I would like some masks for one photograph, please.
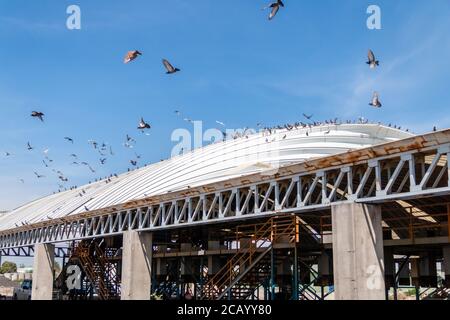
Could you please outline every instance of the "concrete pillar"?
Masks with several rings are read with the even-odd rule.
[[[445,275],[445,282],[446,287],[450,287],[450,246],[447,246],[443,248],[443,267]]]
[[[126,231],[123,235],[123,246],[122,269],[122,287],[121,300],[150,300],[151,290],[152,251],[153,239],[153,234],[149,233],[142,233],[135,231]]]
[[[354,203],[344,203],[332,206],[333,250],[333,259],[334,281],[336,291],[335,296],[335,300],[385,300],[384,267],[384,256],[381,209],[377,206]]]
[[[50,244],[36,244],[34,250],[34,263],[33,270],[32,293],[32,300],[53,300],[54,271],[54,255],[55,249],[54,245]]]

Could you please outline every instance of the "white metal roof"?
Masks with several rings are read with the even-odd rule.
[[[270,135],[260,133],[203,147],[177,157],[120,175],[108,183],[104,180],[75,189],[48,196],[29,203],[1,216],[0,217],[0,231],[14,228],[22,225],[22,223],[31,224],[85,212],[85,207],[90,210],[97,210],[131,201],[225,180],[276,168],[285,165],[344,152],[411,137],[412,134],[388,127],[374,124],[339,124],[289,130],[280,130]]]

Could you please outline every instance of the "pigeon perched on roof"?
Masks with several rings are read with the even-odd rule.
[[[165,68],[166,68],[167,72],[165,73],[170,74],[171,74],[181,71],[180,69],[173,67],[171,63],[168,60],[164,59],[162,61]]]
[[[37,111],[32,111],[31,116],[32,117],[37,118],[43,122],[44,122],[43,116],[44,118],[44,113]]]
[[[128,51],[124,59],[124,63],[126,64],[134,60],[139,56],[143,54],[138,50]]]
[[[369,50],[368,53],[368,61],[366,62],[370,67],[372,69],[376,68],[376,66],[379,66],[379,61],[377,60],[376,59],[374,54],[372,50]]]

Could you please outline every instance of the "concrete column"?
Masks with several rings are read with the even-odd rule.
[[[126,231],[123,235],[123,246],[122,269],[122,287],[121,300],[150,300],[151,290],[152,251],[153,239],[153,234],[149,233],[142,233],[135,231]]]
[[[32,287],[32,300],[53,300],[54,271],[54,255],[55,249],[54,245],[50,244],[36,244],[34,250],[34,259]]]
[[[450,246],[447,246],[443,248],[443,267],[445,275],[445,283],[446,287],[450,287]]]
[[[353,203],[345,203],[332,206],[333,257],[334,282],[336,291],[335,296],[336,300],[385,300],[384,268],[384,258],[382,224],[381,209],[377,206]]]

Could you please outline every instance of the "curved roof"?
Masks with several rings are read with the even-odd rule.
[[[230,179],[316,158],[322,157],[411,137],[412,134],[378,124],[336,124],[289,130],[285,129],[269,134],[263,132],[240,138],[212,144],[185,154],[120,175],[109,182],[104,180],[75,189],[48,196],[31,202],[0,217],[0,230],[7,230],[20,226],[24,223],[31,224],[85,212],[87,210],[97,210],[131,201]]]

